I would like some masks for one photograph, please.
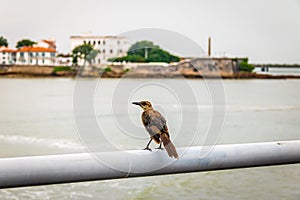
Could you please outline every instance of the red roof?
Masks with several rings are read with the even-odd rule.
[[[15,52],[18,50],[11,49],[7,47],[3,46],[0,46],[0,52],[4,52],[11,53]]]
[[[56,42],[52,40],[41,40],[51,46],[51,48],[56,48],[56,43],[55,45]]]
[[[18,52],[51,52],[55,53],[56,51],[55,49],[40,47],[24,46],[26,47],[21,47],[21,48],[16,51]]]

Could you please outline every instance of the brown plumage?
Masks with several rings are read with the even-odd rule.
[[[157,111],[153,109],[151,103],[148,101],[143,101],[139,102],[133,102],[133,104],[138,105],[145,111],[142,114],[142,120],[143,124],[145,127],[151,138],[147,145],[145,149],[150,150],[149,146],[152,140],[153,140],[158,144],[160,144],[159,149],[163,149],[161,147],[161,142],[162,142],[167,152],[170,157],[179,158],[178,154],[175,147],[173,143],[171,142],[169,133],[165,118]]]

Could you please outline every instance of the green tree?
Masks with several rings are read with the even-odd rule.
[[[117,61],[137,62],[164,62],[168,63],[173,62],[177,62],[181,60],[178,56],[172,55],[168,52],[162,49],[157,45],[150,41],[139,41],[132,45],[129,49],[127,53],[128,55],[123,57],[117,58],[109,59],[109,61],[114,61],[119,62]]]
[[[81,58],[85,61],[91,62],[97,55],[96,50],[94,50],[93,46],[89,44],[82,44],[84,45],[77,46],[77,47],[73,49],[72,54],[73,60],[73,64],[78,64],[78,59]],[[93,55],[90,55],[91,54]]]
[[[145,58],[145,60],[148,55],[147,55],[149,51],[149,50],[154,49],[156,49],[160,47],[156,45],[155,46],[153,42],[149,41],[140,41],[138,42],[137,42],[130,47],[127,53],[129,54],[127,55],[138,55]]]
[[[16,48],[20,48],[26,46],[32,46],[37,43],[28,39],[24,39],[19,41],[18,40],[16,47]]]
[[[0,46],[3,46],[8,47],[8,43],[7,39],[2,36],[0,38]]]
[[[127,56],[116,58],[112,58],[108,59],[108,61],[113,62],[120,62],[124,61],[129,62],[145,62],[145,58],[139,55],[127,55]]]
[[[251,72],[253,71],[255,67],[251,64],[248,63],[248,59],[247,58],[245,59],[239,63],[239,69],[240,71]]]
[[[164,62],[168,63],[172,62],[176,62],[180,61],[180,58],[176,56],[172,55],[168,52],[162,49],[158,48],[153,48],[148,52],[148,56],[146,60],[148,62]]]
[[[90,62],[88,63],[90,64],[94,62],[97,55],[98,55],[99,51],[100,50],[97,50],[93,49],[86,57],[86,61]]]

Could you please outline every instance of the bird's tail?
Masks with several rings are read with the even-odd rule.
[[[165,148],[167,152],[170,157],[174,157],[174,158],[178,159],[179,157],[178,153],[177,153],[175,145],[173,144],[169,137],[166,133],[164,133],[161,135],[161,139],[163,143],[164,147]]]

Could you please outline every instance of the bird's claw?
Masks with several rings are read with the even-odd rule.
[[[164,150],[164,148],[160,147],[158,147],[154,149]]]
[[[147,147],[142,150],[147,150],[152,151],[152,149],[148,147]]]

